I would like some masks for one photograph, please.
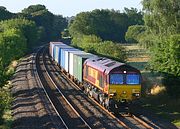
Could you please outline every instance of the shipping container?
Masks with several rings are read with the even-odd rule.
[[[49,48],[49,52],[52,58],[53,56],[54,58],[54,52],[53,49],[54,51],[54,46],[57,45],[66,45],[61,42],[50,42]]]
[[[60,61],[60,50],[63,46],[63,48],[66,47],[70,47],[64,44],[60,45],[54,45],[54,50],[53,48],[54,55],[53,53],[54,57],[53,57],[55,61],[59,64],[61,63],[59,63]]]
[[[69,71],[69,64],[70,52],[76,52],[81,50],[77,49],[74,48],[74,49],[65,50],[65,69],[68,73]]]
[[[79,50],[72,47],[69,48],[62,48],[61,51],[61,59],[60,66],[64,69],[65,69],[65,65],[67,63],[65,63],[67,59],[68,61],[68,57],[66,60],[66,52],[71,51],[75,50],[73,51],[77,50]]]
[[[67,46],[63,46],[59,48],[59,62],[58,62],[60,66],[64,68],[65,60],[65,54],[63,50],[75,49],[73,47]]]
[[[70,75],[74,76],[73,73],[73,69],[74,61],[73,57],[75,57],[72,55],[77,54],[86,53],[82,51],[73,51],[75,52],[72,51],[70,52],[69,53],[69,70],[68,70],[70,74]]]
[[[58,64],[58,60],[59,50],[59,45],[55,45],[53,51],[54,55],[53,53],[53,58]]]
[[[74,68],[73,72],[74,76],[78,81],[82,82],[83,78],[83,64],[86,59],[93,57],[93,55],[89,53],[83,53],[81,54],[74,54],[74,59],[73,70]]]
[[[56,56],[56,60],[59,60],[59,51],[60,52],[59,48],[64,47],[68,46],[65,44],[59,44],[57,45],[54,45],[53,52],[53,57],[55,60],[55,47],[57,46],[58,48],[56,48],[56,49],[58,52],[58,54]]]

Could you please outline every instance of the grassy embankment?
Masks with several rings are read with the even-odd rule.
[[[5,107],[4,113],[2,118],[0,118],[2,122],[0,125],[0,129],[10,129],[12,124],[13,120],[12,116],[11,103],[13,99],[11,92],[11,90],[10,90],[12,86],[10,81],[9,80],[7,84],[6,84],[1,88],[0,89],[0,95],[3,100],[3,103]],[[6,75],[9,76],[9,77],[13,75],[15,71],[15,69],[18,63],[17,61],[13,61],[9,66],[7,72],[6,70]]]
[[[0,125],[0,129],[10,129],[12,124],[13,119],[12,118],[11,104],[10,106],[11,103],[9,102],[7,102],[6,108],[4,113],[3,118],[0,118],[1,119],[3,119],[3,121]],[[6,99],[6,101],[11,101],[12,99],[12,97],[10,91],[11,85],[10,84],[6,84],[3,88],[0,89],[0,94],[4,95],[3,96],[3,99]]]
[[[146,69],[148,60],[149,60],[148,52],[144,49],[135,44],[131,44],[133,45],[124,45],[125,49],[126,48],[128,59],[128,64],[129,64],[141,70],[142,75],[143,79],[143,85],[142,90],[143,96],[141,100],[142,104],[142,106],[152,111],[159,116],[170,121],[177,126],[180,126],[180,98],[174,99],[168,97],[165,91],[165,89],[161,82],[162,78],[159,73],[153,73],[149,71]]]

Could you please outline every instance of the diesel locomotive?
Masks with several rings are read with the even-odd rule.
[[[88,53],[82,51],[69,46],[60,42],[50,42],[50,46],[49,51],[53,61],[54,59],[64,72],[70,76],[70,78],[74,80],[77,84],[81,85],[81,86],[85,93],[92,97],[109,110],[116,113],[121,112],[128,112],[130,103],[137,99],[141,97],[141,75],[140,71],[135,68],[124,63],[122,63],[103,57],[101,57]]]

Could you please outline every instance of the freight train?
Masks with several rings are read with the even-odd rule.
[[[96,55],[90,54],[67,45],[61,42],[49,42],[49,53],[53,60],[59,65],[63,72],[64,72],[75,82],[83,89],[85,93],[92,97],[102,105],[110,111],[115,113],[124,112],[129,112],[129,106],[133,101],[138,99],[141,95],[141,75],[140,71],[135,68],[124,63],[121,63],[104,57],[100,57]]]

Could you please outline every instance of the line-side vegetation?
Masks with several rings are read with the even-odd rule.
[[[150,103],[150,107],[157,107],[156,109],[164,105],[161,109],[161,114],[156,110],[155,112],[163,116],[169,114],[167,118],[177,125],[179,125],[180,121],[180,109],[176,107],[180,106],[180,12],[179,14],[180,6],[180,0],[170,0],[166,1],[158,0],[142,0],[143,10],[139,11],[133,8],[129,9],[125,8],[124,11],[106,10],[102,9],[102,10],[97,9],[92,11],[85,12],[81,12],[71,19],[68,29],[63,34],[69,34],[72,39],[72,45],[80,48],[86,51],[115,59],[121,61],[125,62],[131,60],[135,61],[128,64],[131,64],[142,70],[143,78],[143,89],[144,97],[147,97],[147,100],[152,100],[151,102],[143,100],[146,103]],[[137,49],[129,50],[125,49],[128,45],[132,44],[136,43],[141,48],[136,50]],[[143,58],[139,58],[129,59],[129,55],[134,56],[140,56]],[[163,97],[165,101],[159,102],[159,105],[153,103],[158,102]],[[176,103],[174,107],[169,105],[175,102]],[[146,55],[142,54],[144,50]],[[152,92],[156,90],[155,94]],[[152,96],[156,95],[156,97]],[[150,97],[154,99],[148,98]]]
[[[4,7],[0,7],[0,124],[6,123],[4,119],[2,119],[6,111],[10,108],[11,96],[6,89],[4,85],[7,84],[7,80],[13,75],[15,65],[10,65],[12,61],[17,60],[29,52],[31,52],[34,47],[50,41],[55,41],[62,40],[61,36],[65,42],[70,40],[72,45],[85,51],[104,56],[123,62],[126,62],[137,67],[142,71],[143,77],[143,104],[152,109],[158,114],[170,120],[177,125],[180,125],[180,109],[176,107],[180,106],[180,12],[179,14],[180,6],[180,0],[170,0],[166,1],[162,0],[142,0],[143,10],[139,11],[134,8],[124,8],[123,11],[103,9],[96,9],[92,11],[82,12],[72,17],[64,17],[60,15],[55,15],[49,11],[44,5],[33,5],[24,9],[19,13],[11,13]],[[176,104],[173,107],[172,104]]]
[[[61,33],[60,32],[64,30],[68,23],[67,20],[60,15],[55,15],[48,11],[45,6],[41,5],[32,5],[27,8],[23,9],[20,13],[12,13],[5,9],[7,8],[1,6],[0,9],[0,128],[10,128],[10,124],[12,120],[10,110],[11,101],[13,100],[9,89],[11,85],[8,80],[13,75],[15,67],[17,66],[17,60],[19,59],[33,50],[33,48],[44,43],[46,43],[52,40],[58,40],[61,35]]]

